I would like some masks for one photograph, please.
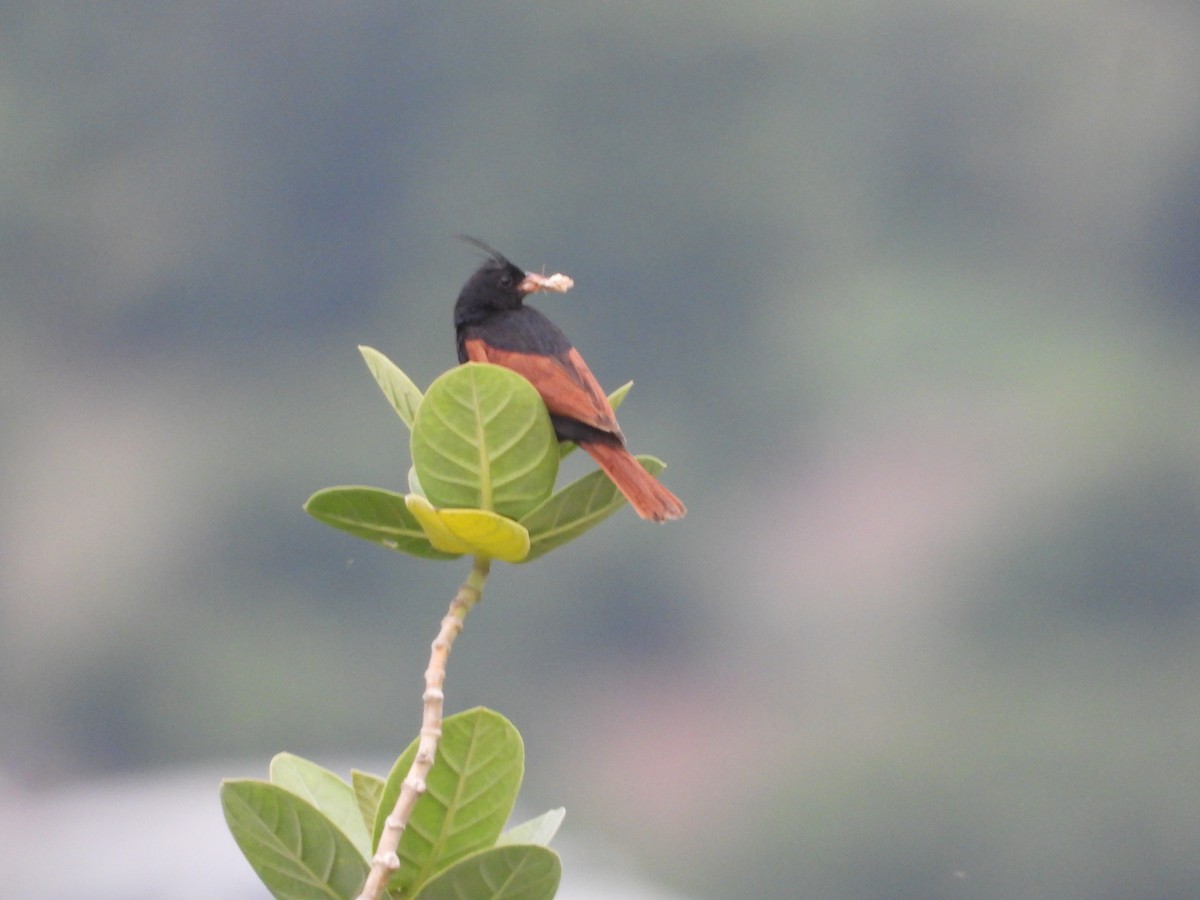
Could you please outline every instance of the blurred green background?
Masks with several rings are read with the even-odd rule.
[[[10,3],[0,6],[0,786],[16,827],[53,847],[61,821],[36,814],[46,793],[205,765],[229,775],[259,775],[282,748],[326,762],[388,760],[416,734],[428,644],[465,567],[392,555],[308,520],[299,506],[314,489],[345,482],[405,489],[407,434],[362,366],[355,344],[377,346],[424,386],[454,362],[451,304],[478,256],[450,235],[477,234],[525,266],[575,277],[571,295],[537,299],[578,345],[605,387],[638,382],[620,414],[633,450],[667,459],[666,482],[690,507],[684,522],[656,528],[623,511],[595,532],[529,567],[498,566],[450,662],[448,710],[487,704],[510,716],[526,737],[528,808],[568,807],[565,834],[597,836],[664,889],[692,898],[1196,898],[1200,880],[1200,7],[1167,3],[464,3]],[[116,836],[95,821],[94,853]],[[221,828],[214,774],[207,816]]]

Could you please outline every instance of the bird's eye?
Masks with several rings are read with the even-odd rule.
[[[504,288],[509,288],[513,286],[514,282],[512,276],[506,273],[501,275],[499,282],[500,286]]]

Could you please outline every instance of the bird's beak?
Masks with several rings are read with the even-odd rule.
[[[573,288],[573,280],[560,273],[548,276],[537,273],[526,273],[525,279],[517,286],[518,292],[523,296],[544,290],[563,293]]]
[[[546,277],[537,273],[526,273],[525,278],[517,285],[517,291],[523,296],[535,293],[541,290],[545,287]]]

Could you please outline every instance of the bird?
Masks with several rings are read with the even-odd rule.
[[[466,281],[453,308],[458,361],[496,364],[520,374],[534,386],[547,408],[558,440],[575,442],[594,459],[641,518],[658,522],[682,518],[686,511],[684,504],[656,478],[644,469],[630,453],[612,406],[588,366],[564,333],[545,315],[523,302],[528,295],[545,290],[563,292],[574,283],[564,275],[547,276],[525,271],[479,239],[458,236],[486,252],[487,258]]]

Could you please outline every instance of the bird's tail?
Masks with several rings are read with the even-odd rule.
[[[588,442],[579,444],[599,465],[625,497],[640,517],[658,522],[682,518],[686,511],[684,504],[652,475],[643,468],[624,446]]]

